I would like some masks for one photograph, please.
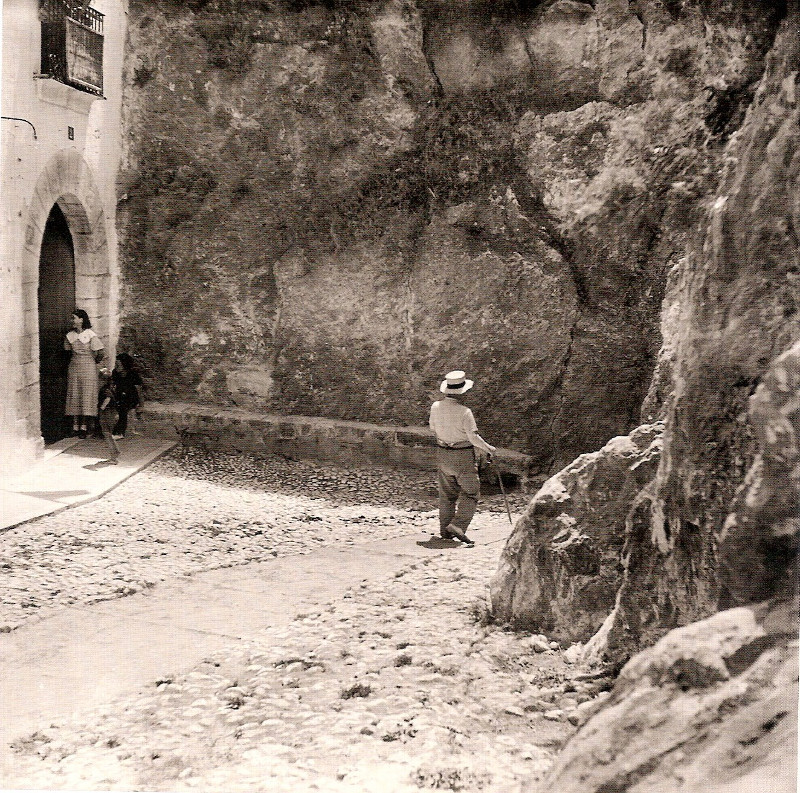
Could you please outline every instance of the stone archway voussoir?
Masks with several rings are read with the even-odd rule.
[[[97,320],[97,330],[101,336],[108,336],[110,320],[111,278],[109,248],[105,223],[106,215],[92,169],[76,149],[57,153],[43,168],[37,181],[29,204],[22,258],[23,314],[21,336],[30,342],[20,346],[20,364],[22,371],[21,407],[33,437],[38,434],[39,411],[38,376],[38,327],[37,292],[39,281],[39,261],[44,230],[52,207],[57,203],[65,216],[72,234],[75,253],[75,274],[76,302]]]

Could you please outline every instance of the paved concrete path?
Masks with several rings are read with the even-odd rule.
[[[173,447],[176,443],[134,436],[119,441],[121,454],[117,465],[107,464],[106,444],[100,439],[66,439],[46,448],[43,458],[30,469],[18,475],[0,480],[0,530],[98,498]]]
[[[329,603],[360,582],[385,579],[414,559],[438,553],[469,554],[470,550],[452,543],[428,542],[428,536],[416,534],[342,549],[331,548],[239,567],[219,569],[163,583],[145,593],[88,606],[67,608],[0,637],[0,753],[6,754],[10,741],[58,720],[75,716],[115,698],[153,685],[156,680],[175,675],[225,645],[247,640],[264,627],[289,623],[297,614]],[[164,451],[165,444],[138,438],[139,452],[128,449],[129,459],[120,465],[92,471],[102,475],[87,489],[85,467],[96,463],[94,448],[76,445],[54,456],[26,480],[16,483],[22,490],[7,491],[44,501],[36,506],[50,512],[98,497]],[[510,525],[484,530],[473,533],[477,544],[502,542],[510,534]],[[20,510],[3,512],[13,520],[27,514],[28,505],[21,502]]]

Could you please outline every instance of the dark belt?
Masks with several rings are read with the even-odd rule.
[[[437,441],[437,447],[450,450],[457,450],[470,449],[474,446],[470,443],[462,444],[456,444],[450,445]]]

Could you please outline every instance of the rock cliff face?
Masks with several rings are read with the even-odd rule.
[[[800,531],[800,346],[799,342],[778,358],[752,397],[750,414],[760,450],[738,492],[719,541],[720,577],[728,601],[744,603],[668,633],[655,646],[638,654],[624,667],[607,702],[565,748],[541,789],[580,793],[664,790],[701,791],[749,791],[768,782],[770,791],[792,793],[797,790],[796,761],[798,712],[797,601],[796,553]]]
[[[663,456],[648,498],[638,501],[631,515],[627,571],[609,639],[611,649],[625,655],[633,647],[650,644],[666,626],[683,624],[710,614],[721,597],[724,606],[732,602],[717,578],[717,542],[737,491],[759,450],[757,434],[758,416],[748,417],[748,401],[770,366],[800,335],[798,315],[800,251],[795,231],[800,217],[800,119],[796,83],[800,60],[796,8],[768,61],[768,66],[744,126],[726,148],[725,171],[702,235],[691,244],[674,277],[674,292],[667,304],[679,307],[664,321],[665,351],[671,358],[671,395],[667,403]],[[755,585],[757,543],[754,536],[747,563],[754,592],[765,593]],[[787,494],[795,491],[797,482],[788,476],[780,486]]]
[[[439,0],[274,0],[131,0],[126,87],[126,164],[119,187],[124,291],[122,347],[136,349],[148,366],[153,396],[194,398],[278,411],[411,424],[424,422],[428,394],[445,370],[464,366],[480,385],[478,418],[488,438],[533,454],[540,472],[556,468],[636,426],[660,344],[658,317],[666,275],[679,260],[706,199],[714,194],[727,140],[742,122],[783,10],[779,4],[605,0],[528,3]],[[665,392],[652,387],[647,410],[657,419]]]
[[[736,581],[719,589],[717,543],[737,492],[758,450],[754,428],[759,417],[748,418],[747,403],[771,363],[800,336],[797,313],[799,252],[795,230],[798,222],[798,108],[796,90],[798,47],[794,8],[772,52],[744,125],[726,145],[718,194],[707,202],[707,216],[671,272],[662,319],[663,346],[644,411],[654,411],[665,393],[663,452],[656,476],[637,490],[622,491],[625,530],[616,538],[623,551],[613,561],[625,567],[612,613],[591,645],[591,651],[619,664],[638,649],[652,644],[665,630],[711,615],[721,597],[723,605],[741,602],[743,591],[764,592],[754,573],[757,567],[774,570],[777,556],[791,554],[792,540],[760,538],[744,528],[726,530],[727,542],[743,548],[738,561],[725,561],[725,570],[739,570]],[[529,533],[528,543],[510,544],[494,584],[496,613],[511,620],[523,617],[535,627],[544,627],[550,618],[544,609],[531,609],[525,590],[533,591],[551,577],[550,565],[541,563],[552,551],[552,540],[537,522],[537,496],[516,531]],[[784,477],[774,509],[786,513],[795,507],[796,482],[777,466],[762,464],[772,479]],[[562,605],[562,625],[577,624],[583,618],[583,604]],[[762,563],[752,557],[758,544],[766,548]],[[589,491],[572,496],[592,503]],[[543,548],[532,558],[527,547]]]
[[[670,277],[662,324],[664,340],[652,389],[667,394],[661,459],[655,477],[637,492],[630,489],[622,552],[605,566],[621,562],[622,572],[613,610],[584,648],[584,657],[620,665],[641,649],[624,667],[608,701],[572,739],[539,789],[565,791],[746,791],[768,780],[774,791],[796,791],[798,543],[800,532],[800,323],[798,319],[800,248],[795,230],[800,219],[800,113],[797,91],[800,71],[800,7],[790,7],[743,125],[727,144],[718,194],[707,206],[707,216]],[[531,526],[527,543],[510,543],[492,589],[497,595],[496,613],[514,619],[513,583],[522,577],[528,593],[548,583],[557,543],[536,520],[537,495],[514,533]],[[559,602],[561,624],[585,619],[584,603],[576,597],[573,603]],[[544,611],[525,615],[534,625],[549,618]],[[571,495],[587,502],[587,491]],[[529,551],[542,543],[533,562]]]

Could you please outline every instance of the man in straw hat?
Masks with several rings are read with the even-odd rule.
[[[474,543],[467,537],[466,532],[476,510],[479,493],[479,481],[475,450],[488,454],[495,452],[495,447],[489,444],[478,434],[476,422],[471,410],[459,398],[473,387],[473,381],[466,378],[464,371],[456,370],[448,373],[439,389],[446,397],[433,403],[430,412],[429,426],[437,438],[437,474],[439,501],[440,535],[446,539],[458,538],[466,547],[473,547]]]

